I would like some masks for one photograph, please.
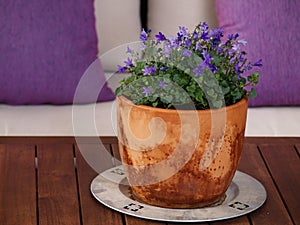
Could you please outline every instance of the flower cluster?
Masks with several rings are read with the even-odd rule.
[[[116,95],[123,95],[131,100],[136,104],[141,104],[164,108],[175,108],[179,107],[190,109],[189,104],[198,109],[218,108],[236,103],[246,95],[250,98],[256,96],[256,92],[254,87],[258,82],[259,72],[249,73],[253,68],[262,66],[261,59],[254,63],[249,62],[246,57],[246,52],[242,50],[247,41],[240,40],[238,34],[229,35],[225,41],[222,40],[223,34],[223,29],[210,29],[205,22],[200,24],[190,33],[186,27],[180,27],[176,36],[167,38],[164,34],[160,32],[151,39],[151,31],[142,30],[140,37],[142,45],[141,52],[137,52],[128,47],[127,52],[129,55],[125,61],[123,66],[118,66],[118,73],[130,73],[130,76],[120,81],[121,85],[116,91]],[[242,75],[247,73],[246,77]]]

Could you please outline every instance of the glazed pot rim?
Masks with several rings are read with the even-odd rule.
[[[237,108],[240,108],[241,106],[246,104],[248,108],[248,96],[246,95],[239,101],[236,103],[231,105],[216,109],[210,109],[200,110],[202,109],[196,110],[188,110],[172,109],[156,108],[151,106],[143,105],[136,105],[130,100],[124,96],[123,95],[121,96],[117,96],[117,100],[118,99],[127,103],[126,104],[130,105],[133,107],[135,107],[141,109],[153,111],[164,113],[176,113],[179,111],[181,112],[179,113],[184,113],[188,114],[193,113],[196,111],[199,114],[203,114],[224,112],[224,110],[229,111],[233,110]]]

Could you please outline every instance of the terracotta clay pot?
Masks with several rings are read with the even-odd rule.
[[[136,105],[121,95],[117,100],[118,132],[120,154],[127,178],[135,198],[148,204],[162,207],[175,208],[196,208],[211,205],[224,200],[226,191],[232,180],[238,165],[242,149],[248,104],[247,97],[232,106],[214,110],[183,110],[163,109],[140,105]]]

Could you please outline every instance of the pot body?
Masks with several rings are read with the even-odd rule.
[[[123,96],[118,96],[117,101],[118,133],[120,155],[128,181],[136,198],[148,204],[162,207],[175,208],[197,208],[215,204],[223,199],[236,171],[241,154],[244,136],[248,104],[247,97],[232,106],[214,110],[184,110],[162,109],[139,105],[135,105]]]

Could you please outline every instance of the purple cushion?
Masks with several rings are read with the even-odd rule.
[[[300,23],[299,15],[300,1],[286,1],[280,0],[258,1],[226,0],[216,0],[216,8],[219,26],[224,28],[226,37],[230,33],[239,33],[241,38],[247,40],[248,43],[245,50],[248,52],[248,58],[254,62],[262,57],[263,62],[263,66],[259,71],[261,76],[259,84],[257,88],[258,96],[254,99],[250,99],[249,104],[251,106],[282,105],[300,105],[300,78],[299,74],[300,68],[299,57]]]
[[[54,104],[72,104],[77,86],[81,78],[90,65],[97,58],[97,39],[95,27],[95,22],[93,0],[69,0],[65,1],[57,0],[47,1],[33,0],[29,1],[17,0],[12,1],[6,0],[0,4],[0,102],[10,104],[41,104],[45,103]],[[101,63],[98,63],[99,67],[97,71],[97,75],[101,81],[103,86],[101,94],[95,99],[98,101],[114,100],[114,93],[105,85],[104,73],[101,67]],[[94,96],[92,97],[87,94],[85,97],[80,98],[81,103],[86,103],[94,100]],[[90,92],[89,83],[86,87],[86,92]]]

